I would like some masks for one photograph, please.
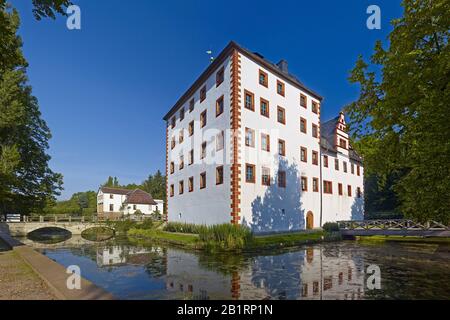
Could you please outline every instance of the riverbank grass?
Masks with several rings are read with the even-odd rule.
[[[431,237],[427,238],[428,237],[405,236],[359,236],[356,240],[364,243],[368,243],[391,242],[399,242],[422,243],[445,244],[450,244],[450,238],[446,237],[446,238]]]

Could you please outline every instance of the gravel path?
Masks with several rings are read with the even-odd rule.
[[[0,252],[0,300],[52,300],[56,299],[47,286],[41,279],[14,251],[7,251],[3,252]]]

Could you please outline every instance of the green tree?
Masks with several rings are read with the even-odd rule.
[[[22,54],[22,42],[17,33],[20,23],[17,11],[8,6],[4,0],[0,0],[0,123],[0,213],[15,212],[27,214],[32,211],[42,209],[49,200],[59,193],[62,188],[62,176],[52,171],[48,165],[50,158],[46,152],[48,148],[48,141],[51,137],[50,131],[40,113],[37,99],[33,96],[26,74],[27,63]]]
[[[422,221],[433,219],[448,223],[450,219],[450,162],[450,98],[449,80],[450,76],[450,53],[448,45],[450,25],[450,2],[446,0],[403,0],[404,13],[402,17],[393,21],[393,30],[389,36],[389,48],[384,49],[381,42],[377,42],[369,65],[360,56],[350,76],[350,82],[359,84],[361,88],[359,99],[346,107],[350,120],[351,131],[357,149],[364,157],[367,174],[375,174],[384,179],[394,173],[398,178],[392,186],[398,197],[401,212],[407,216]]]

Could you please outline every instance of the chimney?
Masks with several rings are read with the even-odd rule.
[[[288,73],[288,62],[285,60],[284,59],[280,60],[277,64],[278,68],[284,73]]]

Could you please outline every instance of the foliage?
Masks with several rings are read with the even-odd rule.
[[[82,232],[81,236],[85,239],[92,241],[101,241],[109,239],[113,237],[114,236],[114,232],[112,229],[104,227],[94,227],[96,228],[91,228],[86,230]]]
[[[137,224],[134,228],[139,229],[153,229],[154,225],[153,221],[150,219],[146,219],[141,223]]]
[[[174,222],[168,222],[164,227],[164,231],[171,232],[183,233],[198,234],[204,229],[206,228],[206,226],[193,224]]]
[[[67,7],[72,4],[70,0],[32,0],[33,6],[33,13],[36,19],[40,20],[45,17],[51,18],[55,20],[56,14],[66,15],[65,11],[65,7]]]
[[[339,227],[338,223],[329,222],[325,222],[327,223],[323,224],[322,229],[327,232],[331,233],[332,232],[336,232],[340,230]]]
[[[51,135],[46,123],[41,117],[37,99],[32,94],[32,90],[28,83],[26,72],[27,63],[22,54],[22,41],[16,34],[20,24],[20,20],[16,10],[12,10],[6,4],[5,0],[0,0],[0,138],[0,213],[13,212],[28,214],[32,211],[41,209],[58,194],[62,187],[62,176],[52,171],[48,165],[50,157],[46,152]]]
[[[401,173],[395,174],[392,173],[385,177],[374,174],[366,175],[364,184],[365,210],[365,219],[377,219],[402,218],[402,214],[397,209],[399,204],[397,195],[394,191],[395,182],[401,177]]]
[[[73,194],[69,200],[54,202],[56,201],[48,202],[46,207],[44,209],[44,214],[67,214],[89,216],[93,215],[97,210],[97,196],[96,192],[92,191],[88,191],[86,192],[80,192]]]
[[[122,221],[108,221],[107,224],[113,228],[117,233],[121,233],[122,234],[126,233],[131,229],[136,227],[137,226],[137,222],[130,220],[124,220]]]
[[[405,216],[421,221],[432,219],[446,223],[450,222],[450,179],[450,123],[448,119],[450,112],[450,50],[448,44],[450,25],[450,2],[446,0],[404,0],[402,4],[404,8],[404,16],[393,21],[394,28],[389,37],[390,47],[385,50],[380,42],[376,43],[374,53],[371,58],[372,70],[360,56],[350,76],[350,82],[359,84],[361,88],[358,100],[347,106],[352,136],[355,141],[354,145],[364,157],[366,172],[385,178],[392,174],[398,177],[393,186],[399,201],[399,209]]]
[[[201,228],[199,234],[199,239],[206,244],[207,247],[217,247],[221,249],[242,249],[253,240],[253,234],[249,228],[244,226],[239,225],[227,224],[223,224],[219,225],[214,225]]]

